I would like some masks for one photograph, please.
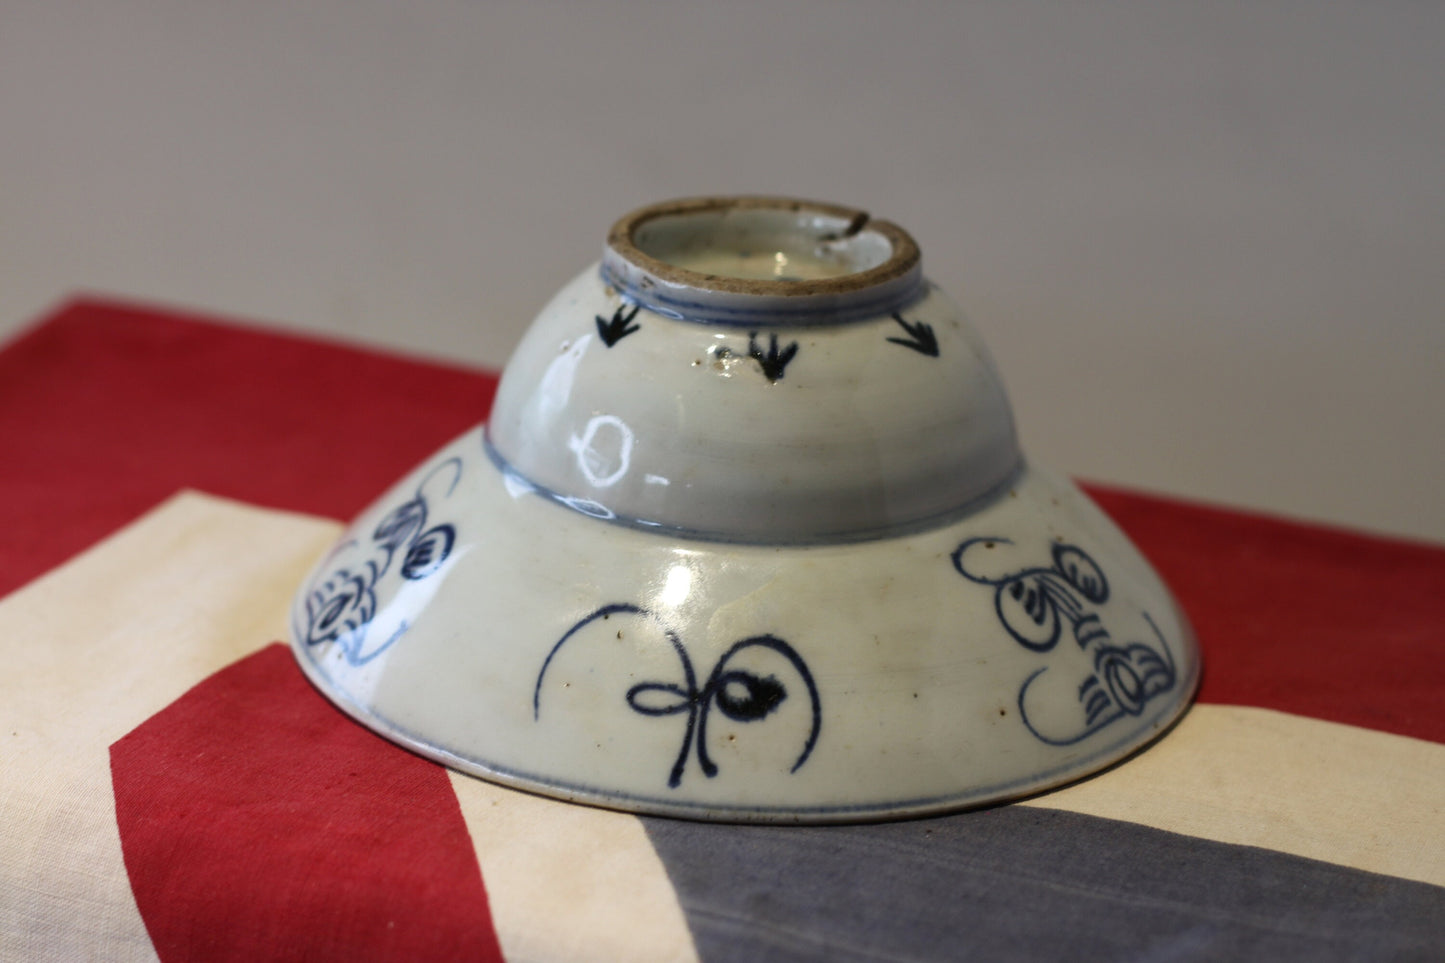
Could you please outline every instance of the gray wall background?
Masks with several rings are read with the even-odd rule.
[[[499,366],[548,294],[598,253],[606,226],[629,208],[667,196],[724,192],[785,193],[855,204],[905,225],[922,243],[927,273],[961,300],[1000,361],[1031,456],[1082,477],[1445,541],[1445,5],[1433,3],[860,3],[820,0],[554,3],[126,0],[0,1],[0,338],[80,290],[193,308],[471,364]]]

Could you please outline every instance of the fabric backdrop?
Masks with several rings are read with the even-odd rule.
[[[1441,959],[1445,920],[1445,549],[1090,486],[1090,492],[1154,561],[1195,624],[1206,662],[1199,702],[1162,742],[1094,778],[1017,803],[936,818],[851,827],[741,827],[639,817],[556,802],[462,776],[391,745],[334,710],[303,678],[282,642],[290,594],[350,516],[438,446],[486,418],[495,376],[102,300],[68,305],[0,351],[0,801],[0,959],[696,960],[825,959]]]

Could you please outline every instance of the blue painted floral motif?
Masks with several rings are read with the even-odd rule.
[[[375,616],[376,604],[374,586],[379,575],[373,561],[367,561],[359,573],[347,568],[337,569],[306,596],[307,621],[305,640],[308,645],[317,645],[344,637],[349,640],[356,634],[362,632]]]
[[[810,725],[800,751],[789,771],[796,772],[808,759],[818,739],[821,726],[821,705],[816,685],[806,663],[788,643],[772,635],[760,635],[737,641],[723,654],[699,688],[692,660],[677,633],[663,625],[653,613],[631,603],[616,603],[599,608],[573,625],[550,650],[539,672],[534,690],[534,719],[540,719],[543,682],[555,655],[583,629],[615,615],[637,615],[658,625],[680,664],[682,681],[643,681],[630,686],[625,695],[626,704],[637,714],[654,717],[685,715],[686,723],[680,751],[669,774],[668,786],[679,787],[689,758],[694,752],[705,777],[715,777],[719,770],[708,749],[707,729],[710,713],[714,707],[728,719],[741,723],[758,722],[773,714],[790,695],[787,686],[775,676],[748,668],[743,662],[747,655],[765,651],[781,657],[794,671],[810,699]]]
[[[1017,698],[1023,723],[1039,739],[1054,746],[1074,744],[1122,717],[1141,715],[1150,701],[1173,688],[1177,677],[1173,659],[1163,635],[1147,611],[1138,612],[1157,644],[1141,641],[1117,642],[1103,618],[1111,590],[1105,573],[1082,548],[1057,542],[1051,546],[1052,566],[1018,568],[996,561],[1012,543],[1009,539],[979,537],[963,541],[951,556],[956,570],[968,580],[995,589],[995,610],[1004,628],[1018,644],[1037,653],[1054,653],[1049,664],[1035,670],[1023,681]],[[1075,645],[1064,650],[1055,649],[1067,631]]]
[[[454,526],[448,523],[427,526],[432,500],[449,496],[461,477],[462,465],[460,458],[451,458],[434,467],[420,482],[411,497],[384,516],[373,531],[369,543],[351,539],[332,552],[330,569],[316,578],[305,598],[305,612],[301,635],[308,646],[337,643],[350,665],[364,665],[392,645],[406,630],[404,622],[383,639],[368,639],[369,629],[378,612],[377,585],[393,569],[405,581],[419,581],[437,573],[451,553],[457,535]]]

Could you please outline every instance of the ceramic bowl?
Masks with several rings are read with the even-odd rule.
[[[1069,481],[1022,458],[1007,397],[986,349],[952,300],[923,277],[917,244],[899,227],[835,205],[769,198],[701,198],[654,205],[626,216],[610,231],[603,257],[562,288],[535,320],[505,371],[490,420],[436,453],[360,516],[295,596],[293,649],[308,677],[340,707],[388,738],[464,772],[561,798],[641,812],[733,821],[842,821],[923,814],[1020,796],[1089,774],[1140,748],[1182,713],[1197,683],[1200,659],[1188,625],[1159,578],[1122,533]]]

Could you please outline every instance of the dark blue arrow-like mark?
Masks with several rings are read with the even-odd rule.
[[[769,349],[765,354],[756,341],[757,331],[749,332],[749,341],[748,356],[757,361],[768,380],[774,383],[783,378],[785,369],[798,351],[798,342],[793,342],[780,351],[776,333],[769,334]]]
[[[939,352],[938,344],[931,325],[920,321],[911,325],[903,319],[900,313],[894,312],[891,317],[910,335],[909,339],[891,337],[886,340],[892,343],[898,344],[930,357],[939,357]]]
[[[596,316],[596,324],[600,336],[608,348],[612,347],[623,338],[639,329],[639,325],[631,323],[641,308],[633,306],[630,312],[626,312],[626,305],[618,307],[614,312],[610,321],[606,321],[600,316]]]

